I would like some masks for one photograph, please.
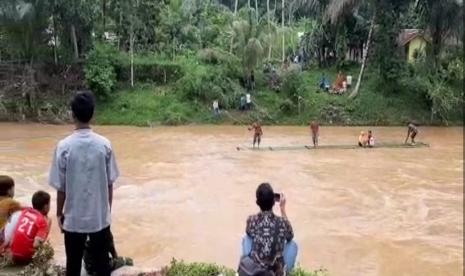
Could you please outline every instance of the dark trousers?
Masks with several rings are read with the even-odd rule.
[[[89,249],[95,258],[96,268],[95,266],[96,275],[101,276],[110,276],[111,272],[109,256],[109,246],[107,237],[111,234],[110,227],[108,227],[96,233],[80,233],[64,232],[66,257],[66,276],[80,276],[83,257],[86,241],[89,237]]]

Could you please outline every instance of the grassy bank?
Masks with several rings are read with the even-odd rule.
[[[30,264],[24,267],[14,266],[9,258],[4,256],[0,257],[0,276],[11,276],[15,275],[30,276],[40,275],[45,276],[61,276],[65,274],[65,268],[53,264],[54,250],[50,244],[46,243],[38,248]],[[215,264],[205,263],[188,263],[174,259],[173,259],[169,265],[157,270],[149,272],[128,273],[122,272],[118,269],[112,274],[131,276],[131,275],[144,276],[229,276],[236,276],[236,270]],[[326,270],[321,269],[310,272],[298,267],[289,276],[327,276],[329,275]]]
[[[318,82],[323,73],[333,82],[336,77],[336,69],[323,70],[315,68],[307,71],[290,73],[282,77],[283,81],[280,92],[272,91],[266,86],[266,77],[262,75],[257,75],[257,90],[251,93],[254,104],[253,110],[248,112],[238,112],[239,98],[245,91],[237,86],[233,87],[219,88],[213,79],[208,81],[208,74],[217,74],[217,67],[210,65],[197,65],[197,70],[201,70],[201,76],[193,76],[189,78],[204,78],[207,74],[207,79],[202,80],[208,84],[192,88],[200,91],[192,91],[185,87],[193,84],[180,81],[161,85],[157,85],[152,83],[140,84],[133,88],[118,88],[106,101],[99,103],[96,119],[98,124],[111,125],[129,125],[144,126],[161,124],[166,125],[195,124],[246,124],[258,119],[267,124],[298,125],[306,124],[309,120],[316,119],[325,124],[344,125],[404,125],[407,121],[412,119],[423,124],[433,124],[440,123],[435,121],[431,122],[427,98],[419,91],[399,92],[388,95],[379,92],[377,85],[377,77],[369,72],[365,77],[359,96],[354,99],[349,99],[347,95],[337,95],[329,94],[318,89]],[[227,102],[220,117],[213,116],[210,99],[216,96],[223,102]],[[461,113],[452,114],[448,124],[461,124]],[[358,72],[358,68],[354,67],[345,71],[356,78]],[[189,93],[196,93],[197,100],[185,96]],[[300,100],[294,100],[300,95]],[[238,91],[229,91],[234,89]],[[217,93],[212,95],[208,93]]]

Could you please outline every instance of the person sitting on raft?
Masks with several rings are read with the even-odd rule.
[[[255,148],[255,145],[257,142],[258,146],[259,149],[261,141],[262,134],[263,136],[263,132],[261,126],[262,125],[258,122],[254,122],[251,127],[248,128],[249,132],[250,131],[254,130],[253,143],[253,148]]]
[[[418,133],[418,128],[416,124],[412,122],[409,122],[408,125],[408,129],[407,136],[404,143],[407,144],[408,139],[410,136],[411,140],[411,145],[415,145],[415,138]]]
[[[368,142],[368,139],[366,133],[363,131],[362,131],[359,137],[358,142],[359,147],[366,147]]]
[[[374,148],[374,138],[373,134],[371,130],[369,130],[368,133],[368,137],[367,139],[368,143],[368,147],[372,148],[373,146]]]

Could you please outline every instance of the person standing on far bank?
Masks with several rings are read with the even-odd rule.
[[[49,184],[57,190],[57,216],[58,224],[64,235],[64,239],[66,255],[66,276],[80,276],[83,256],[86,240],[89,239],[89,249],[95,257],[96,266],[96,275],[101,276],[110,276],[111,270],[109,263],[109,245],[105,237],[110,233],[111,215],[110,215],[113,193],[113,184],[120,175],[110,141],[104,137],[93,132],[89,124],[94,114],[95,100],[91,92],[86,91],[76,93],[71,103],[72,112],[76,127],[73,133],[58,143],[54,155],[49,177]]]

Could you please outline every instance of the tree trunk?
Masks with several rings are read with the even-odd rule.
[[[272,38],[271,23],[270,6],[270,0],[267,0],[267,15],[268,25],[269,37],[268,54],[268,58],[269,62],[271,60],[272,48]]]
[[[371,43],[374,28],[375,24],[376,16],[374,13],[371,20],[371,24],[367,40],[364,51],[363,52],[363,56],[362,63],[360,71],[355,88],[354,89],[350,95],[349,98],[353,98],[357,96],[361,85],[361,81],[363,76],[366,65]]]
[[[282,0],[282,33],[282,60],[284,63],[285,59],[285,33],[284,29],[285,13],[285,0]]]
[[[54,43],[53,47],[54,55],[54,62],[56,66],[58,62],[57,47],[58,47],[57,42],[57,30],[55,17],[53,14],[52,18],[53,30],[53,39]]]
[[[256,19],[257,25],[259,20],[258,5],[258,0],[255,0],[255,9]]]
[[[231,36],[230,49],[230,53],[234,52],[233,51],[234,37],[234,29]],[[234,12],[233,23],[236,18],[238,6],[238,0],[235,0]]]
[[[173,37],[172,44],[172,48],[173,52],[172,53],[172,60],[175,61],[176,57],[176,48],[177,46],[176,37]]]
[[[122,38],[121,31],[120,31],[122,28],[122,11],[120,8],[119,17],[119,27],[117,31],[118,35],[118,46],[117,44],[118,50],[121,50],[121,42]]]
[[[106,27],[106,0],[102,0],[102,19],[103,29],[103,33],[105,33]]]
[[[291,26],[292,21],[292,17],[293,11],[294,1],[291,1],[289,4],[289,9],[288,13],[289,11],[288,18],[288,25]]]
[[[248,8],[250,11],[251,5],[251,0],[248,0]]]
[[[76,32],[74,24],[72,24],[71,27],[71,36],[74,49],[74,59],[77,60],[78,60],[79,56],[79,52],[78,48]]]
[[[134,31],[131,22],[130,33],[130,38],[129,36],[130,42],[129,40],[130,44],[130,75],[131,87],[134,87]]]

